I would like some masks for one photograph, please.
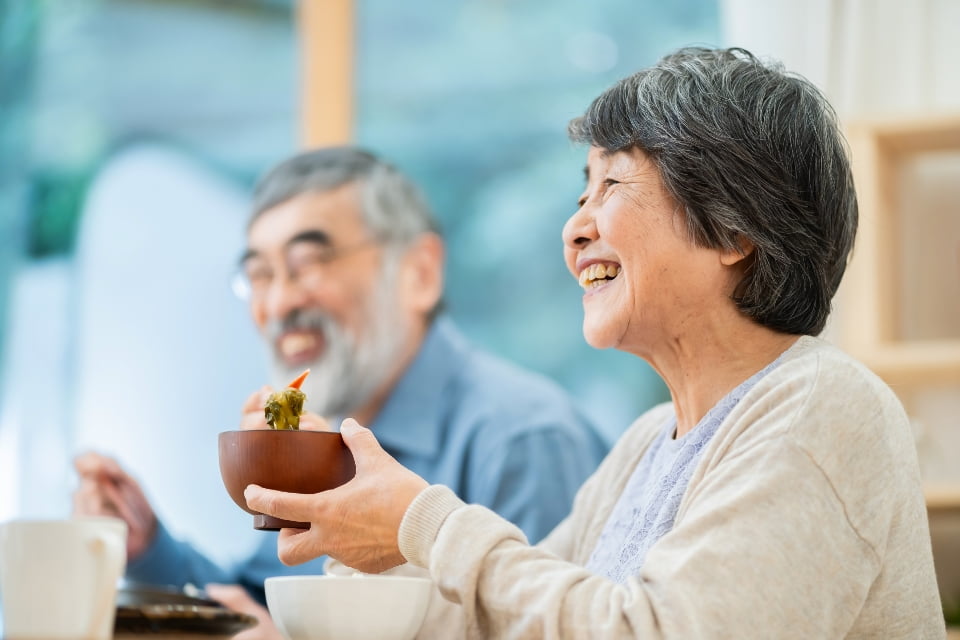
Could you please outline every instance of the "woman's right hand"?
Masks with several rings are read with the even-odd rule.
[[[258,512],[282,519],[311,523],[308,529],[281,529],[278,539],[278,558],[286,565],[299,564],[326,554],[353,569],[367,573],[379,573],[407,562],[398,545],[398,534],[401,522],[410,504],[430,484],[417,474],[404,467],[381,447],[372,431],[361,426],[354,419],[345,419],[340,431],[356,462],[356,475],[352,480],[336,488],[313,494],[301,494],[271,490],[252,484],[246,487],[244,494],[248,507]]]
[[[127,561],[138,558],[147,548],[154,538],[158,526],[156,516],[138,483],[122,469],[114,459],[94,452],[87,452],[75,458],[74,465],[79,477],[79,483],[73,494],[73,516],[106,516],[119,518],[125,521],[128,527],[127,542]]]

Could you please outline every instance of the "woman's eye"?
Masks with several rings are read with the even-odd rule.
[[[601,191],[604,198],[609,194],[612,188],[616,185],[620,184],[620,182],[611,178],[603,179],[602,185],[602,189]]]

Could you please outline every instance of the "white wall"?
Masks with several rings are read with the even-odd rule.
[[[10,347],[6,360],[4,397],[0,399],[0,521],[14,517],[67,517],[76,479],[71,459],[81,451],[96,450],[116,457],[139,481],[168,528],[226,564],[243,556],[257,541],[251,518],[230,500],[219,475],[217,433],[238,427],[241,402],[267,379],[263,348],[243,303],[231,296],[230,277],[242,250],[248,203],[246,189],[174,148],[156,144],[128,146],[109,158],[94,180],[83,211],[74,257],[26,265],[15,281]]]

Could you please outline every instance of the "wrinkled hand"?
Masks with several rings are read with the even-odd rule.
[[[326,554],[357,570],[376,574],[405,562],[398,546],[398,530],[406,509],[417,495],[428,486],[427,482],[401,465],[382,449],[371,431],[361,426],[353,419],[346,419],[341,426],[341,433],[355,460],[356,474],[352,480],[338,488],[314,494],[297,494],[270,490],[254,485],[247,486],[244,494],[248,505],[253,510],[279,518],[310,523],[310,530],[282,529],[278,541],[278,557],[284,564],[295,565]]]
[[[273,622],[268,610],[253,599],[244,588],[236,585],[206,584],[204,590],[209,597],[230,609],[237,612],[250,615],[257,619],[258,624],[231,637],[231,640],[284,640],[283,636]]]
[[[250,395],[244,403],[241,410],[242,414],[240,425],[240,430],[268,429],[270,428],[266,421],[264,410],[268,398],[275,390],[269,386],[265,386]],[[332,431],[332,429],[324,418],[316,414],[306,411],[301,415],[300,428],[304,430]]]
[[[78,485],[73,494],[73,515],[78,516],[107,516],[122,518],[128,526],[127,547],[127,561],[137,558],[146,550],[156,533],[158,519],[138,483],[122,469],[114,459],[90,451],[75,458],[74,465],[79,477]]]

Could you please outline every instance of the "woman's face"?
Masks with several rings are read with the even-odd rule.
[[[720,250],[696,247],[686,234],[681,207],[665,190],[656,166],[643,151],[635,149],[613,153],[594,147],[588,153],[586,189],[580,198],[578,211],[569,219],[563,230],[566,265],[583,287],[584,335],[588,343],[597,348],[618,348],[646,358],[660,345],[675,345],[687,332],[699,330],[701,320],[719,305],[730,305],[730,269],[722,264]]]

